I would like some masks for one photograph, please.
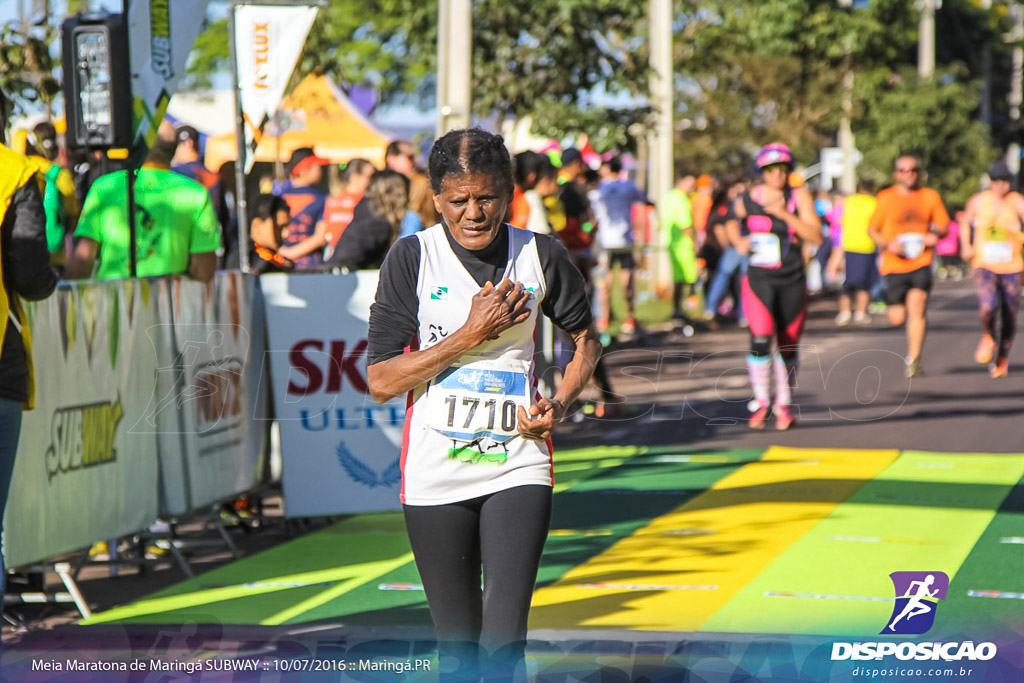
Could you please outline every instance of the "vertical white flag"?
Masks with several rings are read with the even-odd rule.
[[[267,124],[276,112],[305,42],[306,37],[318,12],[317,7],[295,6],[239,5],[235,11],[235,38],[241,105],[245,127],[245,171],[249,173],[255,160],[254,155]]]
[[[150,148],[155,139],[158,128],[179,80],[185,73],[187,60],[205,19],[208,0],[131,0],[128,23],[135,146],[143,144]]]

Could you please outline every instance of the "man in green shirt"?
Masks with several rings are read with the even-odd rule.
[[[682,302],[686,290],[692,290],[698,279],[698,269],[696,257],[695,231],[690,201],[684,189],[690,176],[683,176],[677,180],[675,187],[666,194],[662,202],[661,212],[663,235],[672,266],[674,286],[673,291],[673,317],[685,319]]]
[[[186,274],[195,279],[206,282],[212,279],[217,267],[217,250],[221,244],[218,221],[207,191],[202,185],[170,170],[177,143],[174,126],[165,120],[143,167],[139,170],[135,187],[137,255],[137,276],[142,277]],[[100,262],[94,277],[103,280],[130,277],[127,205],[127,171],[119,171],[101,177],[93,184],[85,201],[75,234],[76,244],[72,260],[66,270],[70,279],[91,277],[97,258]]]

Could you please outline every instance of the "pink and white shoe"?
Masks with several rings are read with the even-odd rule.
[[[785,405],[780,405],[775,407],[774,411],[776,418],[776,429],[782,431],[790,429],[796,422],[792,412],[791,406]]]
[[[750,428],[759,430],[764,428],[769,415],[770,409],[769,405],[765,405],[757,408],[752,414],[748,424]]]

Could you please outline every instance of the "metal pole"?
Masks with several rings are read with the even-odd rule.
[[[921,78],[930,78],[934,74],[935,64],[935,22],[936,0],[922,0],[918,3],[921,7],[921,14],[919,28],[918,57],[918,73]]]
[[[448,24],[450,12],[449,0],[438,0],[437,76],[436,95],[437,110],[436,137],[439,138],[447,132],[448,90],[448,81],[449,77],[448,68],[449,28]]]
[[[1014,142],[1009,145],[1007,152],[1007,163],[1015,175],[1019,173],[1021,162],[1021,148],[1019,143],[1022,103],[1024,103],[1024,92],[1022,92],[1022,79],[1024,79],[1024,50],[1021,46],[1021,41],[1024,37],[1024,7],[1018,2],[1013,2],[1010,7],[1011,17],[1014,23],[1013,32],[1009,38],[1015,45],[1012,51],[1012,65],[1010,94],[1008,99],[1010,116]]]
[[[449,49],[447,63],[449,76],[447,84],[448,106],[446,126],[448,130],[468,127],[471,121],[472,81],[472,0],[450,0],[449,11],[449,27],[447,35]]]
[[[843,67],[842,116],[840,122],[838,134],[838,142],[843,155],[843,164],[839,187],[840,191],[845,195],[852,195],[856,188],[856,179],[854,155],[855,151],[855,141],[851,126],[854,77],[852,65],[852,35],[847,34],[843,39],[844,56]],[[852,8],[852,0],[839,0],[839,5],[848,10]]]
[[[129,151],[127,162],[128,166],[126,174],[127,196],[127,212],[129,232],[129,268],[130,278],[135,279],[137,275],[138,258],[137,249],[137,237],[135,191],[137,157],[141,150],[136,148]],[[128,44],[130,31],[129,26],[129,12],[131,0],[123,0],[122,6],[124,34],[122,39]]]
[[[672,29],[672,0],[649,0],[649,18],[651,30],[651,58],[652,74],[650,87],[653,103],[657,111],[657,119],[654,128],[649,151],[652,172],[648,185],[648,197],[658,205],[674,184],[674,159],[673,142],[674,120],[673,93],[674,89],[672,53],[673,42]]]
[[[237,157],[235,164],[235,193],[240,270],[247,273],[250,269],[249,256],[249,230],[247,204],[245,170],[248,149],[245,141],[244,122],[241,100],[241,88],[235,32],[236,14],[236,5],[232,2],[229,6],[228,18],[229,50],[234,85],[235,105]]]

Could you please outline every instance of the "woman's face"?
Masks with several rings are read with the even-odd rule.
[[[511,190],[505,187],[500,179],[485,173],[468,173],[463,175],[449,175],[443,179],[441,193],[434,195],[435,208],[442,215],[454,238],[462,246],[471,250],[479,250],[488,246],[494,239],[505,218],[511,198]]]
[[[763,168],[761,172],[764,183],[769,186],[779,189],[784,188],[787,184],[789,169],[786,164],[772,164]]]
[[[539,180],[535,186],[535,190],[539,193],[541,197],[549,197],[557,194],[559,187],[556,175],[550,175]]]

